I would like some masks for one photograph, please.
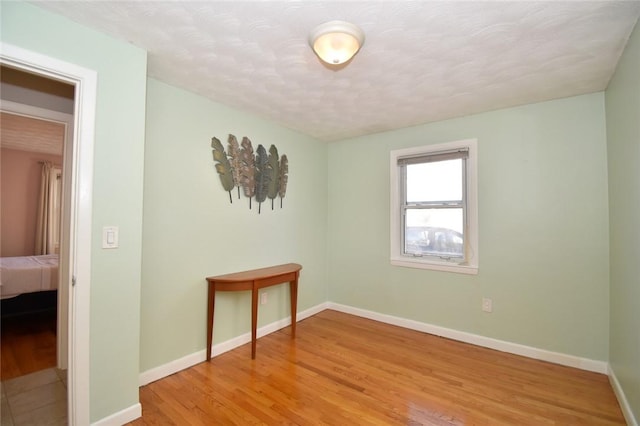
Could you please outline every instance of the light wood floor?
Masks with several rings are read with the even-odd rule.
[[[290,329],[286,328],[258,340],[256,361],[250,360],[250,344],[246,345],[141,388],[140,393],[144,416],[130,425],[222,425],[226,424],[369,425],[615,425],[626,424],[606,376],[498,352],[333,311],[327,310],[298,323],[296,340],[290,339]]]
[[[1,319],[1,350],[0,362],[1,366],[0,375],[3,381],[56,366],[56,311],[48,311],[5,318]]]

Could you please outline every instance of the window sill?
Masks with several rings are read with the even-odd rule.
[[[393,266],[407,267],[412,268],[432,270],[457,273],[473,275],[478,275],[478,267],[476,266],[461,265],[448,263],[419,260],[412,260],[401,258],[391,258],[390,261]]]

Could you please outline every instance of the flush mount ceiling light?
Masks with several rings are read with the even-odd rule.
[[[320,25],[311,32],[309,38],[309,44],[320,59],[329,64],[336,65],[344,63],[350,60],[358,51],[364,42],[365,37],[363,31],[355,25],[344,21],[331,21]]]

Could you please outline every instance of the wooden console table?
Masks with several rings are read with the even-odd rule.
[[[292,338],[295,338],[298,282],[299,273],[303,266],[295,263],[281,265],[206,278],[208,285],[208,308],[207,331],[207,361],[211,360],[215,301],[215,291],[252,291],[252,339],[251,358],[255,360],[256,348],[258,293],[259,289],[287,282],[290,283],[291,324]]]

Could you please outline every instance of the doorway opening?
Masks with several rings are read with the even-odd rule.
[[[0,210],[1,226],[0,263],[2,278],[0,289],[0,324],[2,331],[1,377],[4,394],[2,418],[3,424],[34,422],[45,419],[66,422],[67,412],[68,304],[69,292],[67,287],[58,285],[69,281],[69,235],[61,233],[64,201],[68,198],[69,181],[64,179],[69,172],[64,153],[71,151],[75,86],[5,66],[0,66],[1,103],[0,108],[0,151],[1,173]],[[53,397],[46,400],[29,397],[45,391]]]
[[[57,345],[61,352],[67,351],[58,357],[58,361],[67,367],[66,389],[67,411],[67,424],[72,425],[90,424],[89,407],[89,314],[91,262],[91,216],[94,130],[97,83],[97,72],[64,61],[4,43],[0,43],[0,65],[15,70],[72,86],[74,91],[73,106],[73,117],[67,128],[70,140],[65,141],[63,156],[64,169],[63,178],[63,194],[60,226],[59,259],[59,275],[58,292],[67,291],[68,295],[56,299],[68,302],[67,314],[62,316],[68,326],[61,325],[67,331],[68,342]],[[58,326],[56,334],[58,339],[62,334]]]

